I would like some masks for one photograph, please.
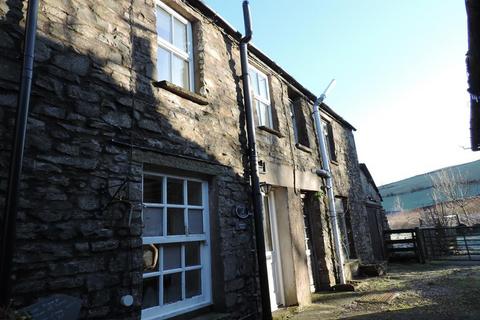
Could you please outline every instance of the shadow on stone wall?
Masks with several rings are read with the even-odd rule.
[[[218,201],[218,212],[210,212],[219,228],[212,233],[218,233],[223,254],[228,251],[230,258],[215,268],[218,280],[226,263],[236,265],[235,278],[245,280],[243,286],[232,289],[226,284],[222,296],[236,296],[225,307],[243,315],[256,312],[255,260],[251,250],[253,246],[253,229],[249,219],[246,231],[235,231],[236,218],[231,213],[234,204],[248,205],[248,184],[245,178],[220,162],[202,146],[182,136],[163,113],[173,108],[169,101],[158,99],[151,84],[154,67],[150,40],[130,31],[131,52],[126,45],[101,57],[97,52],[111,48],[89,48],[89,44],[75,30],[80,24],[89,22],[75,21],[75,15],[70,15],[64,27],[65,39],[59,40],[38,35],[26,150],[20,197],[17,232],[17,252],[14,260],[16,280],[14,289],[15,305],[22,306],[54,293],[62,293],[80,297],[83,301],[82,318],[110,318],[136,319],[141,308],[142,262],[142,228],[140,216],[142,160],[134,157],[135,152],[154,152],[160,157],[178,155],[200,168],[203,164],[219,170],[215,179]],[[23,30],[20,26],[22,1],[9,0],[0,25],[0,59],[5,62],[0,65],[0,113],[1,152],[0,157],[0,205],[4,203],[11,140],[21,59],[19,55]],[[55,33],[59,25],[47,19],[40,22],[39,27],[45,33]],[[121,307],[119,301],[123,294],[134,294],[135,304],[132,309]],[[77,12],[79,4],[68,0],[72,12]],[[244,147],[246,143],[243,131],[238,134]],[[241,109],[241,91],[237,87],[237,98]],[[245,120],[242,115],[238,120],[242,129]],[[131,224],[129,214],[133,208]]]

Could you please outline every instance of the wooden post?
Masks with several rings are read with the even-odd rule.
[[[420,263],[424,264],[426,263],[425,246],[424,241],[423,230],[417,227],[416,229],[415,227],[416,239],[417,252],[418,258]]]

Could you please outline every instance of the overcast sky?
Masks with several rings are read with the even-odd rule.
[[[454,0],[407,0],[397,1],[375,0],[251,0],[254,32],[253,43],[311,91],[321,93],[332,77],[337,79],[336,87],[325,101],[338,113],[358,129],[355,134],[360,163],[365,161],[378,186],[384,184],[443,167],[480,159],[480,152],[475,153],[464,149],[469,147],[469,97],[466,91],[467,87],[465,60],[467,45],[466,17],[464,1]],[[207,4],[237,29],[243,33],[242,0],[205,0]]]

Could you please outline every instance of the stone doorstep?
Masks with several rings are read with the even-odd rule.
[[[359,272],[361,275],[373,277],[385,275],[386,274],[387,266],[385,262],[380,262],[382,263],[370,264],[364,264],[359,266]]]
[[[367,295],[355,300],[356,302],[361,303],[384,303],[388,304],[392,302],[395,298],[399,296],[399,293],[395,292],[386,292],[388,293],[374,294],[367,294]]]
[[[209,313],[190,319],[193,320],[227,320],[231,319],[230,315],[229,314],[221,313]]]

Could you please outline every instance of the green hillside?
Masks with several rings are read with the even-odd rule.
[[[397,211],[399,201],[403,210],[411,210],[423,207],[433,205],[432,192],[432,185],[431,176],[442,169],[419,175],[379,187],[383,200],[382,204],[387,213]],[[465,177],[469,185],[467,197],[480,196],[480,160],[474,162],[443,168],[451,173]],[[399,200],[396,200],[397,196]]]

